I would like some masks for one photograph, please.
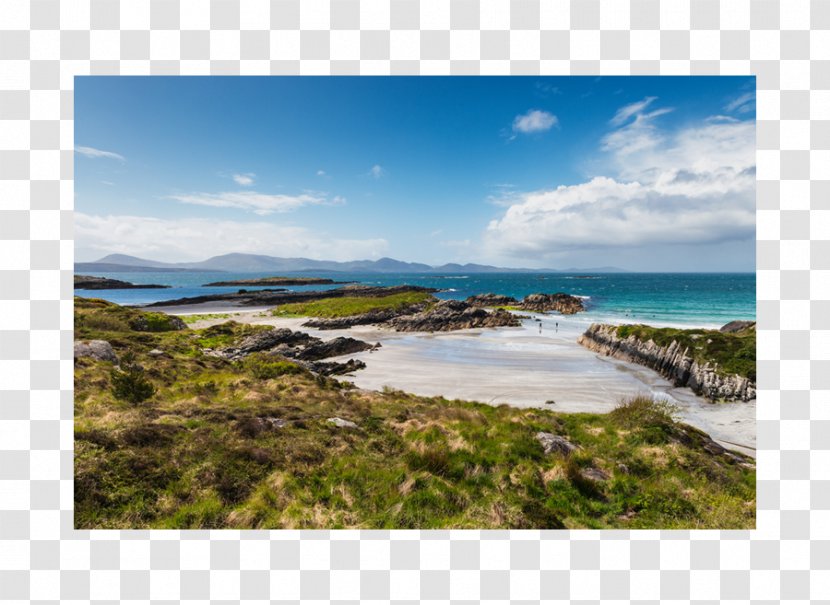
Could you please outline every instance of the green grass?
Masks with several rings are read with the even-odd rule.
[[[690,356],[699,363],[716,363],[721,374],[736,374],[756,381],[756,330],[749,329],[734,333],[724,333],[717,330],[695,329],[659,328],[643,325],[625,325],[617,327],[617,336],[624,338],[633,335],[643,341],[653,340],[657,345],[668,346],[674,341],[687,348]]]
[[[357,315],[372,311],[389,309],[400,310],[411,305],[430,302],[435,299],[431,294],[424,292],[405,292],[381,297],[371,297],[351,296],[325,299],[304,303],[293,303],[281,305],[271,310],[272,315],[282,317],[301,317],[336,318]]]
[[[672,419],[671,411],[643,397],[610,414],[567,414],[410,395],[390,388],[381,393],[356,390],[331,378],[318,378],[287,360],[261,355],[235,363],[200,353],[198,341],[233,343],[254,329],[231,321],[209,329],[169,332],[95,331],[88,319],[101,309],[85,302],[76,305],[76,318],[87,337],[110,339],[119,357],[131,352],[155,393],[137,406],[115,398],[110,389],[110,364],[81,358],[75,365],[75,523],[78,528],[574,528],[752,528],[755,524],[755,470],[751,465],[703,450],[705,435]],[[562,435],[580,447],[569,457],[545,455],[534,436],[539,430]],[[358,429],[338,429],[326,420],[335,416],[357,422]],[[582,476],[586,468],[602,469],[609,480],[596,482]],[[285,420],[283,428],[271,428],[268,418]],[[148,355],[154,347],[166,352],[161,358]]]
[[[206,314],[201,314],[181,315],[180,318],[188,325],[202,321],[208,320],[219,319],[225,319],[231,317],[231,314],[227,313],[210,313]]]

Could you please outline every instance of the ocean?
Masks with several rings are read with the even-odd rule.
[[[570,318],[579,322],[644,323],[657,326],[700,327],[718,327],[732,320],[756,320],[756,277],[754,273],[611,273],[586,275],[565,273],[525,273],[441,274],[309,273],[301,275],[325,277],[340,281],[350,281],[376,286],[408,284],[441,289],[435,296],[445,299],[464,299],[471,295],[489,292],[521,298],[529,294],[563,292],[583,297],[588,312]],[[267,277],[273,273],[183,272],[112,272],[95,274],[136,283],[153,283],[173,286],[167,289],[131,290],[76,290],[75,295],[101,298],[124,305],[141,305],[159,301],[216,293],[235,292],[239,287],[202,287],[209,282]],[[335,285],[285,287],[289,290],[316,290],[341,286]]]

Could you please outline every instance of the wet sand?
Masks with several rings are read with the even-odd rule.
[[[237,309],[232,318],[241,322],[264,324],[304,331],[324,339],[347,335],[370,342],[381,342],[382,348],[333,359],[342,361],[351,358],[365,360],[367,368],[342,378],[363,389],[380,390],[385,386],[420,395],[480,401],[496,405],[504,403],[519,407],[535,407],[564,412],[607,413],[621,400],[640,393],[669,400],[677,405],[682,420],[706,432],[724,445],[754,455],[756,441],[755,420],[755,401],[713,404],[697,396],[689,388],[677,388],[654,371],[645,367],[598,355],[577,344],[576,340],[590,322],[589,318],[536,315],[523,321],[523,327],[467,330],[444,333],[400,333],[371,326],[359,326],[346,330],[323,331],[302,327],[305,318],[277,318],[265,316],[260,309]],[[198,305],[199,309],[169,308],[168,313],[231,313],[230,308]],[[228,320],[215,319],[196,322],[192,327],[199,328]]]

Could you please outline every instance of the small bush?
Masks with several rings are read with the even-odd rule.
[[[666,427],[674,424],[678,413],[678,407],[665,400],[656,400],[647,396],[642,395],[623,400],[609,415],[617,424],[629,428]]]
[[[76,316],[76,326],[79,328],[83,327],[89,330],[112,332],[124,332],[129,330],[128,324],[120,317],[104,312],[92,312],[80,317]]]
[[[123,356],[120,366],[111,370],[110,377],[112,388],[112,392],[115,398],[137,404],[147,400],[155,394],[155,388],[152,383],[145,378],[143,368],[134,361],[133,355],[128,353]]]

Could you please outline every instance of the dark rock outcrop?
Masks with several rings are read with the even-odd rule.
[[[327,358],[351,354],[374,348],[374,346],[366,342],[356,339],[348,337],[338,337],[331,340],[325,341],[316,339],[298,351],[292,356],[300,360],[307,361],[315,361]]]
[[[518,301],[514,297],[496,294],[494,293],[485,293],[471,296],[466,299],[467,303],[473,306],[480,307],[493,307],[516,306]]]
[[[426,310],[412,315],[398,317],[388,321],[385,325],[399,331],[409,332],[418,331],[430,332],[459,330],[461,329],[509,326],[513,327],[522,325],[520,319],[505,310],[488,311],[480,307],[475,307],[464,301],[452,300],[443,300]]]
[[[357,325],[365,325],[380,324],[388,321],[400,316],[414,314],[424,310],[428,305],[427,301],[422,303],[414,303],[398,309],[380,309],[367,312],[363,314],[334,318],[314,318],[305,322],[302,326],[316,328],[322,330],[347,329]]]
[[[737,400],[746,401],[756,398],[756,384],[748,378],[734,374],[725,375],[718,371],[717,365],[699,363],[693,359],[688,350],[676,341],[667,346],[660,346],[651,340],[644,342],[632,334],[624,339],[617,336],[617,326],[602,324],[592,324],[585,333],[578,338],[577,343],[601,354],[640,364],[655,370],[673,382],[677,386],[690,388],[697,394],[712,400]]]
[[[745,330],[752,329],[756,329],[756,321],[751,321],[736,320],[728,323],[723,326],[718,330],[721,332],[728,333],[732,333],[741,332]]]
[[[271,351],[280,347],[291,349],[302,347],[319,340],[301,332],[295,332],[286,328],[275,328],[275,329],[263,332],[258,332],[246,337],[233,346],[216,351],[212,354],[231,360],[241,359],[255,352]]]
[[[517,306],[524,310],[545,313],[543,312],[555,311],[565,315],[571,315],[585,310],[584,304],[580,298],[562,292],[551,294],[537,293],[526,296]]]
[[[311,363],[309,368],[314,372],[325,376],[349,374],[366,367],[366,364],[361,360],[350,359],[346,362],[329,362],[319,361]]]
[[[95,290],[118,289],[151,289],[168,288],[171,287],[167,285],[149,284],[135,284],[125,281],[102,277],[83,275],[74,275],[74,289]]]
[[[83,358],[91,358],[96,360],[117,363],[117,357],[112,346],[108,341],[100,340],[92,340],[88,341],[74,341],[74,359]]]
[[[340,337],[326,341],[301,332],[296,332],[286,328],[276,328],[271,330],[256,333],[246,337],[232,346],[216,350],[206,350],[209,354],[231,360],[240,360],[254,353],[266,352],[294,360],[302,366],[318,374],[328,375],[349,373],[366,367],[364,362],[352,359],[345,362],[320,362],[321,359],[340,356],[376,348],[379,344],[373,345],[363,341],[347,337]]]

